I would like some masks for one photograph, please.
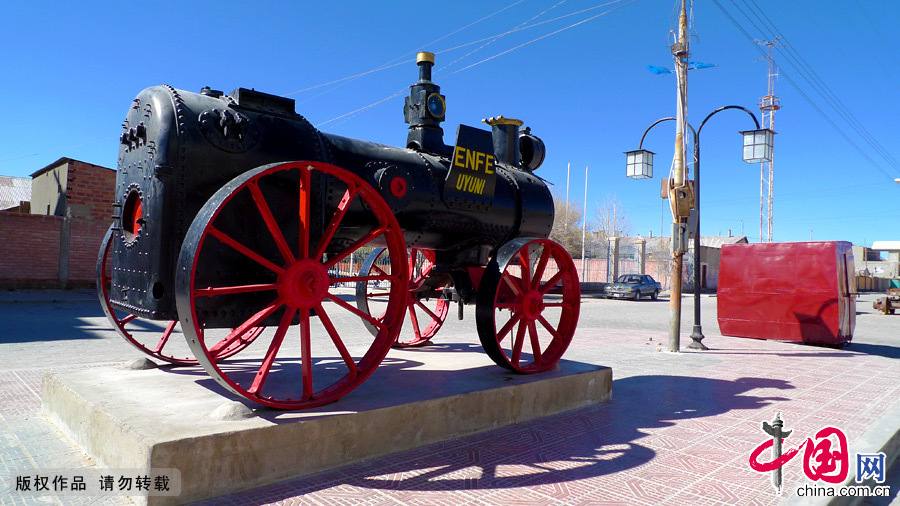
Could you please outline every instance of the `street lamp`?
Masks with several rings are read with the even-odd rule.
[[[740,132],[743,137],[743,160],[748,163],[756,163],[767,162],[772,159],[774,131],[766,128],[762,129],[750,130]]]
[[[633,179],[648,179],[653,177],[653,158],[655,153],[642,149],[635,150],[626,152],[626,176]]]
[[[758,163],[762,161],[770,161],[772,156],[774,132],[769,129],[762,129],[755,115],[749,110],[741,106],[733,105],[716,108],[704,118],[699,128],[695,130],[689,125],[694,137],[694,194],[695,204],[694,211],[695,217],[693,234],[694,244],[694,324],[691,336],[692,342],[687,346],[692,349],[707,350],[706,346],[701,343],[704,338],[702,331],[700,301],[700,171],[700,135],[704,126],[710,118],[716,114],[725,110],[735,109],[742,110],[750,116],[754,123],[756,129],[740,132],[743,138],[743,160],[748,163]],[[675,121],[675,117],[665,117],[656,121],[645,130],[640,142],[638,150],[626,153],[648,152],[642,148],[643,142],[650,130],[660,123],[667,121]]]

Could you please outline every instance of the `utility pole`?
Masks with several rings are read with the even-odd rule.
[[[679,352],[680,346],[681,306],[683,257],[686,247],[686,223],[690,208],[691,195],[690,188],[686,183],[685,172],[686,148],[684,136],[687,122],[687,78],[689,50],[689,42],[687,34],[687,0],[682,0],[677,38],[672,47],[677,80],[677,99],[676,130],[672,180],[669,191],[669,200],[673,217],[672,250],[672,284],[670,300],[670,326],[668,352]]]
[[[570,179],[570,175],[571,163],[567,161],[567,168],[566,191],[566,197],[565,214],[565,218],[564,222],[566,227],[568,227],[569,205],[569,197]]]
[[[584,208],[582,230],[582,248],[581,252],[582,268],[582,281],[586,281],[586,273],[585,269],[586,265],[585,258],[585,250],[586,228],[587,206],[587,197],[588,175],[588,165],[585,168],[584,195]]]
[[[775,82],[778,74],[774,59],[773,50],[778,43],[779,37],[772,40],[757,40],[756,43],[767,48],[767,94],[760,99],[759,106],[762,118],[762,125],[775,132],[775,112],[781,108],[780,100],[775,94]],[[774,147],[770,161],[760,163],[760,242],[762,242],[763,232],[763,219],[764,209],[767,217],[766,224],[766,242],[772,242],[774,234]],[[764,183],[767,179],[767,193],[764,198]]]

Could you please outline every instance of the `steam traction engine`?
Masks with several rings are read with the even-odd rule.
[[[124,123],[119,154],[115,216],[98,258],[98,291],[106,315],[125,339],[152,357],[180,365],[199,364],[224,388],[257,403],[281,409],[302,409],[335,401],[368,379],[392,347],[426,345],[444,321],[452,304],[475,304],[478,335],[485,351],[498,365],[523,374],[554,368],[573,337],[581,305],[578,278],[571,258],[563,248],[547,238],[554,218],[553,200],[544,181],[532,174],[544,159],[544,144],[517,120],[500,117],[487,119],[491,132],[461,125],[454,147],[443,144],[444,97],[431,78],[433,54],[418,53],[419,76],[405,101],[404,115],[409,127],[407,148],[396,148],[322,133],[294,111],[294,100],[241,88],[228,95],[206,87],[198,94],[161,86],[144,89],[133,102]],[[348,273],[342,266],[351,254],[369,253],[359,272]],[[407,314],[413,327],[412,338],[398,339]],[[179,325],[189,348],[177,351]]]

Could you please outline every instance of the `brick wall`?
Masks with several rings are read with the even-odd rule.
[[[94,285],[95,280],[95,266],[100,243],[104,234],[111,222],[111,204],[114,198],[116,172],[103,167],[71,159],[68,163],[66,182],[66,201],[68,221],[64,217],[0,212],[0,287],[26,288],[37,287],[65,287]],[[60,272],[61,262],[65,268]]]
[[[0,286],[31,287],[59,286],[58,275],[60,236],[63,221],[62,217],[0,212]]]
[[[69,162],[67,180],[67,203],[71,217],[82,219],[109,222],[112,213],[111,208],[114,197],[116,172],[107,168],[74,160]]]
[[[70,225],[69,248],[69,283],[81,285],[94,283],[96,274],[96,262],[101,241],[106,231],[110,225],[110,221],[90,221],[73,219]]]

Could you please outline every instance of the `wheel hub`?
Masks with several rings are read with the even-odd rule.
[[[280,296],[286,304],[296,307],[313,307],[327,296],[330,282],[327,270],[323,264],[310,259],[304,259],[294,263],[278,277],[278,291]]]
[[[522,294],[522,312],[524,317],[529,320],[535,320],[543,311],[544,307],[543,294],[536,290],[532,290]]]

